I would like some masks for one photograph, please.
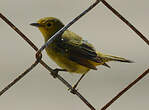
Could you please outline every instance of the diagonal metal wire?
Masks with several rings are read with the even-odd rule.
[[[145,43],[149,45],[149,41],[139,30],[134,27],[136,26],[134,26],[125,18],[117,11],[109,4],[104,0],[101,0],[102,3],[109,9],[119,18],[128,26],[139,36],[142,40],[144,40]]]
[[[149,73],[149,68],[135,80],[131,83],[125,88],[121,91],[113,98],[105,105],[101,108],[101,110],[105,110],[113,103],[127,91],[132,87],[144,77]]]
[[[32,65],[21,74],[10,83],[4,88],[0,91],[0,96],[4,94],[2,93],[4,93],[15,84],[21,79],[35,67],[39,62],[37,59]]]

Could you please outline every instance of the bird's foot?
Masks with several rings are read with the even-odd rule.
[[[72,89],[69,91],[73,94],[77,94],[76,93],[78,89],[76,89],[77,85],[76,83],[73,87],[72,85]]]
[[[71,91],[69,88],[68,91],[69,89],[71,93],[76,94],[76,93],[78,89],[76,89],[76,88],[81,80],[85,75],[84,73],[79,79],[74,86],[73,85]]]
[[[72,88],[69,88],[68,91],[69,91],[73,94],[77,94],[76,93],[78,89],[76,89],[77,85],[76,83],[73,87],[72,85]]]
[[[57,69],[53,69],[51,73],[54,78],[57,78],[59,70],[60,71],[68,71],[66,69],[62,69],[56,68]]]

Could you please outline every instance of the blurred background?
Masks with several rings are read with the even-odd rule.
[[[121,90],[140,75],[144,71],[149,67],[149,47],[129,28],[101,3],[99,5],[69,28],[71,30],[90,42],[101,52],[128,58],[136,62],[132,64],[128,64],[116,62],[110,62],[111,69],[101,66],[98,67],[98,71],[91,70],[81,82],[78,88],[82,95],[87,98],[90,103],[98,110],[112,98]],[[68,89],[59,81],[50,76],[47,70],[39,64],[26,76],[0,97],[0,108],[4,110],[76,110],[89,110],[89,108],[77,97],[69,93]],[[29,24],[34,22],[43,17],[48,17],[52,16],[61,19],[65,24],[67,23],[94,2],[96,0],[41,0],[43,1],[37,0],[1,0],[0,7],[0,12],[4,14],[10,20],[30,39],[39,47],[44,44],[43,38],[39,30],[29,25]],[[5,23],[0,19],[0,65],[0,91],[15,78],[32,64],[35,60],[35,51],[15,32]],[[107,0],[108,2],[133,24],[149,39],[149,24],[148,22],[149,16],[148,12],[149,8],[148,6],[149,2],[148,0]],[[128,91],[106,110],[149,110],[149,90],[148,86],[149,82],[149,74],[136,85]],[[81,75],[64,73],[60,73],[63,77],[73,85]],[[54,62],[50,60],[44,50],[43,55],[43,60],[50,66],[53,68],[59,67]]]

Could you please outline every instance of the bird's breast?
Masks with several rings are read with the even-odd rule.
[[[68,50],[64,50],[60,48],[54,43],[55,44],[50,44],[46,49],[46,51],[49,57],[58,65],[62,68],[67,70],[67,71],[81,74],[85,73],[90,69],[88,68],[83,66],[77,63],[70,60],[68,55],[66,51]]]

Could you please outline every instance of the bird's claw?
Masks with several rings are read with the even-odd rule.
[[[75,93],[79,90],[77,88],[76,90],[77,85],[73,85],[75,86],[72,86],[72,88],[69,88],[68,91],[69,91],[73,94],[77,94]]]
[[[59,70],[60,71],[68,71],[66,69],[62,69],[56,68],[57,69],[53,69],[51,73],[54,78],[57,78]]]
[[[54,69],[54,71],[53,69],[51,73],[54,78],[56,78],[58,74],[59,71],[56,69]]]

